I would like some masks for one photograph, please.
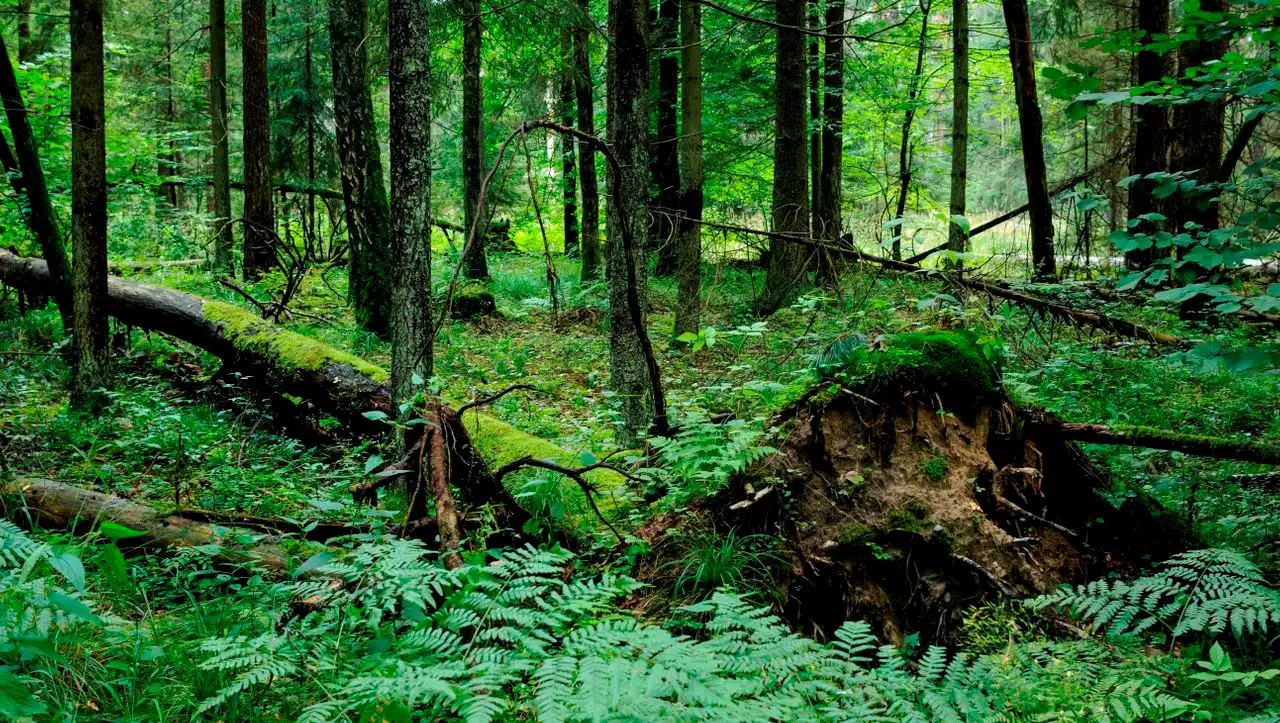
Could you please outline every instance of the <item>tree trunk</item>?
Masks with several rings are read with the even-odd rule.
[[[367,18],[365,0],[331,0],[329,4],[329,25],[333,74],[335,127],[339,153],[349,245],[349,292],[358,322],[364,328],[381,336],[387,335],[392,312],[389,293],[392,282],[392,261],[389,212],[366,69]]]
[[[807,161],[807,110],[805,100],[806,70],[805,40],[802,31],[805,21],[805,0],[776,0],[776,20],[779,26],[776,31],[775,110],[776,119],[773,179],[772,225],[777,236],[771,237],[764,292],[756,307],[760,314],[771,314],[791,298],[804,278],[807,252],[802,244],[792,241],[788,237],[807,238],[809,229],[809,211]]]
[[[242,57],[244,130],[243,135],[244,176],[245,191],[244,196],[243,268],[245,279],[257,278],[275,263],[273,249],[276,233],[271,178],[270,151],[270,108],[267,70],[268,50],[266,0],[242,0]]]
[[[927,37],[931,2],[921,2],[920,7],[922,14],[921,29],[918,43],[915,69],[910,82],[900,141],[899,158],[899,189],[892,233],[892,257],[896,260],[901,259],[901,245],[907,196],[912,181],[910,136],[916,109],[916,100],[919,93],[923,75],[924,61],[927,45]]]
[[[164,23],[165,72],[162,83],[165,92],[163,112],[165,135],[172,136],[176,127],[176,107],[173,86],[173,57],[174,51],[172,40],[171,18],[169,12],[165,12]],[[161,178],[170,178],[180,176],[181,156],[176,140],[171,137],[163,143],[167,148],[158,158],[157,175]],[[162,182],[159,188],[161,198],[172,207],[181,207],[183,185],[171,182]]]
[[[1056,276],[1056,266],[1053,238],[1054,232],[1051,206],[1047,186],[1043,141],[1042,119],[1037,96],[1029,14],[1026,0],[1002,0],[1003,9],[1010,43],[1009,51],[1013,77],[1015,98],[1018,111],[1031,229],[1031,248],[1033,275],[1037,278],[1050,278]]]
[[[808,0],[807,7],[808,30],[812,33],[806,40],[808,53],[809,144],[809,179],[810,209],[813,219],[810,231],[816,236],[819,232],[822,198],[821,189],[823,166],[822,144],[823,138],[823,114],[822,97],[823,71],[820,46],[821,17],[819,0]]]
[[[834,245],[842,233],[842,198],[844,51],[845,5],[843,0],[829,0],[825,17],[827,35],[825,39],[823,112],[822,123],[820,192],[814,196],[820,200],[814,215],[817,220],[813,235]]]
[[[1179,104],[1173,107],[1169,171],[1186,173],[1199,184],[1210,184],[1216,182],[1220,165],[1224,135],[1224,103],[1220,98]],[[1182,233],[1186,223],[1197,223],[1206,233],[1219,228],[1218,203],[1208,201],[1217,194],[1193,191],[1174,194],[1166,201],[1171,232]],[[1223,39],[1190,40],[1181,46],[1178,53],[1179,77],[1185,78],[1189,68],[1201,68],[1221,60],[1227,49],[1227,40]],[[1199,8],[1205,13],[1221,13],[1227,10],[1226,0],[1203,0]]]
[[[675,334],[697,333],[700,326],[700,280],[702,253],[701,226],[703,207],[702,63],[701,6],[697,0],[681,0],[681,91],[681,201],[683,213],[680,231],[679,261],[680,265],[674,327]]]
[[[468,279],[487,279],[489,275],[485,248],[488,226],[487,208],[480,207],[480,191],[484,173],[484,143],[483,90],[481,73],[482,57],[482,21],[479,0],[462,0],[461,11],[463,22],[462,81],[462,164],[465,226],[469,231],[475,227],[474,241],[464,251],[464,273]]]
[[[391,0],[389,7],[388,34],[390,53],[390,116],[392,239],[394,258],[394,274],[391,295],[393,309],[391,376],[392,396],[397,403],[408,402],[433,374],[431,259],[431,201],[430,0]]]
[[[232,274],[234,241],[231,214],[227,100],[225,0],[210,0],[210,106],[212,153],[212,192],[214,223],[214,267],[218,273]]]
[[[106,173],[103,32],[103,0],[72,0],[70,15],[71,57],[72,201],[72,249],[73,341],[71,403],[76,408],[92,412],[106,405],[107,399],[103,392],[111,386],[109,333],[107,315],[107,199]]]
[[[575,139],[561,135],[562,185],[564,240],[564,253],[569,256],[577,255],[579,243],[579,230],[577,216],[577,193]],[[559,81],[560,122],[567,127],[573,127],[575,116],[574,110],[575,96],[573,52],[574,48],[573,29],[571,23],[561,31],[561,76]]]
[[[312,1],[307,0],[304,7],[304,24],[306,28],[304,46],[304,90],[309,104],[315,104],[312,28]],[[317,184],[316,161],[316,114],[313,108],[308,108],[306,120],[306,143],[307,175],[308,185],[313,187]],[[316,256],[320,256],[318,238],[315,194],[307,194],[306,244],[308,252]]]
[[[952,217],[948,225],[948,249],[960,254],[966,250],[967,230],[954,220],[956,216],[964,217],[966,213],[968,120],[969,106],[969,37],[968,0],[952,0],[953,7],[952,30],[953,56],[953,106],[949,213]]]
[[[25,64],[31,61],[34,56],[31,38],[30,21],[31,17],[30,12],[31,0],[18,0],[17,6],[18,14],[18,61]]]
[[[652,215],[654,228],[653,242],[657,247],[657,259],[654,275],[669,276],[678,270],[678,222],[672,215],[679,205],[680,178],[677,109],[679,95],[680,75],[678,51],[680,0],[660,0],[656,41],[658,79],[656,143],[654,148],[653,183],[655,191],[654,204],[660,211]]]
[[[599,199],[595,160],[595,149],[583,144],[578,153],[579,175],[582,201],[580,235],[581,257],[581,277],[583,281],[595,279],[599,275],[600,257],[599,224]],[[580,131],[591,135],[595,134],[593,89],[591,76],[590,41],[592,26],[588,0],[580,0],[581,19],[574,29],[574,55],[577,126]]]
[[[608,236],[607,255],[610,309],[610,353],[611,387],[619,399],[622,421],[614,435],[624,448],[636,444],[637,432],[643,428],[650,403],[648,374],[640,337],[642,333],[631,313],[631,296],[644,300],[646,292],[642,268],[649,226],[645,221],[648,192],[648,49],[649,21],[647,3],[643,0],[610,0],[608,16],[610,43],[608,61],[607,136],[620,167],[611,167],[613,196],[608,207]],[[628,254],[624,238],[630,238],[632,254]]]
[[[57,301],[64,329],[69,332],[73,327],[72,320],[73,312],[70,263],[50,198],[36,144],[13,66],[2,37],[0,38],[0,92],[13,141],[20,178],[13,178],[14,187],[26,196],[26,220],[41,249],[42,255],[48,263],[52,278],[53,297]]]
[[[1134,139],[1131,173],[1143,176],[1166,170],[1168,165],[1169,120],[1170,114],[1168,106],[1160,103],[1149,103],[1133,106],[1137,124]],[[1138,31],[1143,35],[1141,42],[1152,43],[1157,35],[1167,34],[1169,24],[1169,0],[1137,0]],[[1160,204],[1152,193],[1157,183],[1139,178],[1129,188],[1128,219],[1134,221],[1147,214],[1158,212]],[[1137,56],[1137,85],[1160,81],[1171,72],[1163,52],[1142,49]],[[1158,253],[1155,248],[1133,250],[1125,254],[1126,265],[1131,269],[1143,269],[1155,261]],[[1145,221],[1137,228],[1149,231],[1161,225],[1153,221]]]

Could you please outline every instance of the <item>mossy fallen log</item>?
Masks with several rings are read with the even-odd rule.
[[[228,367],[244,373],[257,388],[273,393],[284,392],[309,401],[318,409],[335,417],[350,431],[359,435],[385,432],[385,423],[367,418],[366,412],[380,412],[394,418],[387,370],[311,337],[287,330],[242,308],[171,289],[112,277],[108,279],[108,314],[129,325],[170,335],[219,357]],[[496,468],[527,454],[571,465],[577,464],[577,454],[475,410],[466,413],[464,423],[472,444],[489,467]],[[47,293],[50,285],[48,268],[41,259],[25,258],[0,249],[0,283],[26,291]],[[601,508],[610,509],[611,490],[622,488],[625,478],[609,469],[594,470],[587,476],[601,495]],[[574,483],[562,479],[570,511],[583,515],[588,507]],[[513,494],[523,483],[525,478],[514,475],[506,481]]]

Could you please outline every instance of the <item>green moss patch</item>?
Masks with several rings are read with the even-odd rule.
[[[837,380],[865,394],[890,398],[913,392],[931,392],[943,397],[948,403],[972,406],[997,399],[1002,395],[997,368],[986,358],[971,334],[959,332],[928,331],[903,334],[891,338],[882,346],[859,345],[825,361],[819,371],[824,378]]]
[[[270,360],[284,370],[317,371],[329,365],[347,365],[359,373],[369,377],[379,384],[385,384],[390,376],[385,370],[359,357],[312,338],[283,329],[241,308],[217,301],[205,300],[202,308],[205,319],[220,324],[224,334],[235,347]]]

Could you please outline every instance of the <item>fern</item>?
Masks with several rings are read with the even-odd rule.
[[[1175,638],[1195,631],[1215,636],[1229,628],[1236,637],[1268,629],[1269,623],[1280,623],[1280,593],[1269,587],[1257,567],[1237,553],[1225,550],[1209,549],[1182,553],[1165,562],[1155,574],[1131,581],[1098,581],[1073,588],[1064,588],[1028,602],[1033,609],[1057,608],[1069,611],[1073,616],[1091,623],[1095,628],[1119,635],[1136,635],[1160,626]]]

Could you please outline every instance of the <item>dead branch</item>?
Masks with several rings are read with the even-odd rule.
[[[607,519],[599,508],[594,498],[595,489],[584,475],[588,472],[596,469],[607,468],[633,479],[632,475],[607,465],[602,462],[578,468],[571,468],[549,460],[524,456],[504,465],[493,473],[493,477],[499,484],[506,475],[522,469],[531,467],[544,469],[561,474],[573,480],[582,490],[591,509],[598,518],[615,536],[620,544],[624,542],[623,536]]]
[[[1247,442],[1134,426],[1110,426],[1099,424],[1069,423],[1053,420],[1052,424],[1064,439],[1088,443],[1142,447],[1172,451],[1193,455],[1221,459],[1228,459],[1274,465],[1280,465],[1280,447],[1251,441]]]

